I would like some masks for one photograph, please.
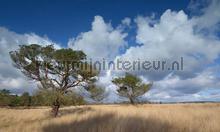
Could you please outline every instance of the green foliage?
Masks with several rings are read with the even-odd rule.
[[[8,94],[11,93],[8,91],[6,95],[5,92],[6,94],[5,90],[0,90],[0,106],[9,106],[13,107],[18,106],[49,106],[53,105],[55,99],[59,96],[60,105],[68,106],[73,105],[82,105],[86,104],[86,102],[83,97],[72,92],[69,92],[65,94],[61,94],[58,92],[47,90],[41,90],[37,91],[34,95],[30,96],[28,92],[23,93],[21,96],[13,95]]]
[[[1,90],[0,91],[0,106],[8,106],[10,102],[10,91],[5,89]]]
[[[125,77],[121,77],[113,79],[112,82],[120,88],[117,91],[119,95],[125,97],[129,98],[130,102],[133,103],[134,103],[134,100],[138,97],[144,94],[151,88],[152,84],[153,83],[148,84],[144,84],[141,80],[141,79],[136,76],[132,75],[133,74],[126,73]]]
[[[10,99],[10,104],[9,102],[8,106],[12,106],[12,107],[16,106],[20,106],[20,101],[21,103],[20,97],[16,95],[11,95],[9,99]]]
[[[16,95],[10,95],[10,91],[5,89],[1,90],[0,91],[0,106],[19,106],[20,104],[20,97]]]
[[[65,94],[62,94],[59,92],[48,90],[40,90],[36,92],[32,97],[32,105],[37,106],[49,106],[53,105],[55,99],[56,100],[58,98],[61,106],[62,105],[67,106],[72,105],[82,105],[86,104],[86,103],[83,98],[83,97],[76,94],[72,92],[69,92]]]
[[[54,49],[52,45],[44,46],[46,47],[40,47],[42,46],[35,44],[31,44],[33,45],[21,45],[19,50],[10,52],[11,59],[13,60],[15,67],[16,67],[22,71],[26,76],[34,80],[40,81],[43,85],[44,86],[51,86],[55,87],[56,85],[60,85],[56,88],[63,89],[67,89],[76,85],[74,85],[78,80],[79,82],[79,74],[84,80],[88,80],[92,77],[96,76],[98,73],[97,71],[91,72],[94,70],[93,69],[90,65],[85,62],[86,56],[82,51],[75,51],[71,49],[57,49],[59,50]],[[59,78],[58,79],[52,78],[48,76],[48,74],[55,75]],[[83,68],[83,67],[83,66],[87,68]],[[72,78],[74,79],[69,79]]]
[[[67,93],[64,97],[63,95],[62,101],[63,106],[64,105],[69,105],[67,106],[74,105],[85,105],[86,103],[86,102],[82,96],[78,95],[73,92],[71,92]]]
[[[54,58],[59,61],[74,61],[78,62],[82,60],[86,59],[86,55],[81,51],[73,51],[73,50],[69,48],[70,49],[60,49],[55,51],[54,54]]]
[[[98,101],[100,101],[104,99],[106,95],[105,94],[105,89],[101,87],[94,85],[90,85],[88,89],[89,93],[90,91],[90,96],[93,100]]]
[[[10,93],[10,91],[6,89],[2,89],[1,91],[0,89],[0,94],[7,95],[11,94]]]
[[[21,45],[19,49],[15,51],[10,51],[10,55],[15,67],[19,69],[28,77],[39,82],[41,88],[45,89],[45,92],[40,92],[40,95],[34,95],[33,100],[34,104],[42,104],[43,102],[47,105],[54,105],[58,106],[64,102],[65,102],[67,96],[66,93],[70,91],[69,89],[79,85],[84,86],[80,83],[85,82],[90,83],[94,81],[94,78],[98,73],[93,67],[85,62],[86,56],[82,51],[75,51],[71,49],[55,49],[52,44],[44,47],[37,44],[32,44],[30,45]],[[29,103],[22,100],[23,105]],[[22,98],[28,98],[26,96]]]
[[[31,97],[28,92],[24,92],[20,97],[20,105],[23,106],[31,106]]]

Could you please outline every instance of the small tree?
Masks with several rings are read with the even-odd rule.
[[[0,106],[8,106],[10,104],[11,98],[10,91],[5,89],[1,89],[3,90],[0,90]]]
[[[89,86],[88,90],[90,93],[90,98],[91,98],[95,101],[99,102],[103,100],[107,95],[105,89],[99,86],[93,84]]]
[[[119,89],[117,91],[119,95],[125,97],[129,99],[131,104],[132,104],[136,103],[133,101],[138,97],[144,94],[151,88],[152,84],[153,83],[145,84],[143,83],[140,78],[137,77],[131,74],[127,73],[125,73],[127,74],[123,77],[116,78],[112,80],[113,83],[119,87]]]
[[[20,97],[20,105],[23,106],[30,106],[31,104],[31,97],[28,92],[24,92]]]
[[[20,106],[20,97],[17,95],[11,95],[10,97],[10,101],[9,106],[15,107],[16,106]]]
[[[6,89],[2,89],[1,91],[0,89],[0,94],[9,95],[10,95],[10,91]]]
[[[40,89],[33,94],[31,102],[32,102],[32,105],[39,106],[49,106],[53,105],[53,103],[56,98],[58,93],[55,93],[55,91],[53,91],[45,89]],[[75,92],[69,92],[65,94],[59,96],[60,101],[59,101],[61,105],[66,105],[64,106],[73,105],[82,105],[86,103],[83,97],[79,95],[74,93]]]
[[[85,62],[86,56],[82,51],[75,51],[71,49],[54,49],[53,45],[43,47],[37,44],[32,44],[30,45],[21,45],[17,51],[11,51],[10,54],[11,58],[14,62],[14,66],[22,71],[27,77],[40,83],[40,87],[53,91],[55,97],[53,103],[53,107],[52,111],[56,117],[58,113],[60,105],[60,97],[68,92],[72,88],[76,86],[84,86],[83,83],[90,83],[94,81],[94,77],[99,73]]]

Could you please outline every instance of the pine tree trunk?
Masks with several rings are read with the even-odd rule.
[[[56,117],[57,117],[59,111],[60,105],[59,101],[58,100],[57,98],[56,100],[53,104],[52,111],[53,116]]]
[[[134,101],[132,97],[129,98],[131,104],[134,104]]]

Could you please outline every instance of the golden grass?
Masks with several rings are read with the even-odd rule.
[[[93,105],[73,107],[66,107],[61,109],[59,117],[53,119],[49,114],[50,108],[22,109],[14,109],[0,108],[0,132],[146,132],[144,131],[151,132],[220,132],[220,104],[165,104],[161,105],[157,104],[148,104],[144,105],[139,105],[135,106],[127,105]]]

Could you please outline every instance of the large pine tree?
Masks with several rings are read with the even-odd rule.
[[[81,51],[75,51],[71,49],[55,49],[52,44],[44,47],[37,44],[32,44],[30,45],[21,45],[19,49],[15,51],[10,51],[10,55],[15,67],[21,70],[21,72],[29,78],[39,82],[41,88],[49,89],[56,93],[53,105],[53,109],[52,109],[54,116],[57,116],[59,110],[60,104],[60,97],[68,92],[72,88],[78,86],[86,86],[85,84],[91,83],[94,81],[94,77],[99,73],[85,61],[86,55]]]

